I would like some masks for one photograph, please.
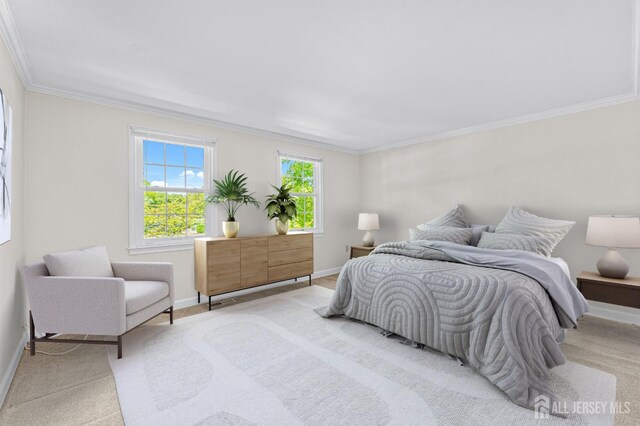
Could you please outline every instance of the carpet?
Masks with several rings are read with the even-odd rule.
[[[115,378],[119,401],[125,423],[132,425],[182,424],[186,425],[321,424],[369,425],[373,424],[540,425],[533,412],[517,406],[482,376],[445,355],[400,344],[400,339],[383,337],[374,326],[339,318],[322,319],[312,309],[327,304],[334,291],[313,286],[178,320],[172,325],[150,325],[139,328],[124,336],[124,357],[118,361],[115,348],[109,348],[109,361]],[[568,419],[549,417],[543,424],[613,424],[612,403],[615,399],[616,381],[613,375],[576,363],[569,362],[553,370],[552,382],[558,395],[581,403],[568,407]]]

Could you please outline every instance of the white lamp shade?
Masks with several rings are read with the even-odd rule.
[[[375,230],[379,230],[379,218],[377,213],[359,213],[358,228],[360,230],[370,231]]]
[[[614,248],[640,248],[640,217],[634,216],[589,216],[586,238],[586,244]]]

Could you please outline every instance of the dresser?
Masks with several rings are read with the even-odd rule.
[[[198,292],[198,303],[201,295],[209,296],[209,311],[211,308],[211,296],[286,280],[308,276],[310,285],[314,266],[313,261],[313,233],[292,233],[285,235],[271,235],[230,238],[195,238],[195,287]]]

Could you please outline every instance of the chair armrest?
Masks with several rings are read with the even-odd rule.
[[[26,288],[36,329],[40,332],[75,334],[107,335],[112,336],[123,334],[126,330],[126,309],[124,280],[120,278],[55,277],[44,276],[30,278],[26,280]]]
[[[174,279],[173,264],[168,262],[112,262],[111,265],[115,276],[123,279],[127,281],[159,281],[166,282],[169,287],[169,295],[172,306],[174,302]]]

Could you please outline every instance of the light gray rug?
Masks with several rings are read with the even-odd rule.
[[[327,304],[334,291],[313,286],[178,320],[172,325],[150,325],[139,328],[124,337],[124,358],[117,361],[115,348],[109,347],[109,359],[115,378],[124,421],[130,425],[248,425],[257,424],[396,425],[427,424],[484,425],[541,424],[532,411],[517,406],[482,376],[443,355],[401,344],[398,339],[384,337],[372,326],[344,319],[322,319],[312,309]],[[578,364],[569,362],[553,370],[553,382],[559,395],[578,401],[607,403],[615,400],[615,376]],[[608,408],[600,415],[570,414],[568,420],[552,417],[541,422],[545,424],[613,424],[613,417]],[[593,411],[585,403],[584,410]]]

